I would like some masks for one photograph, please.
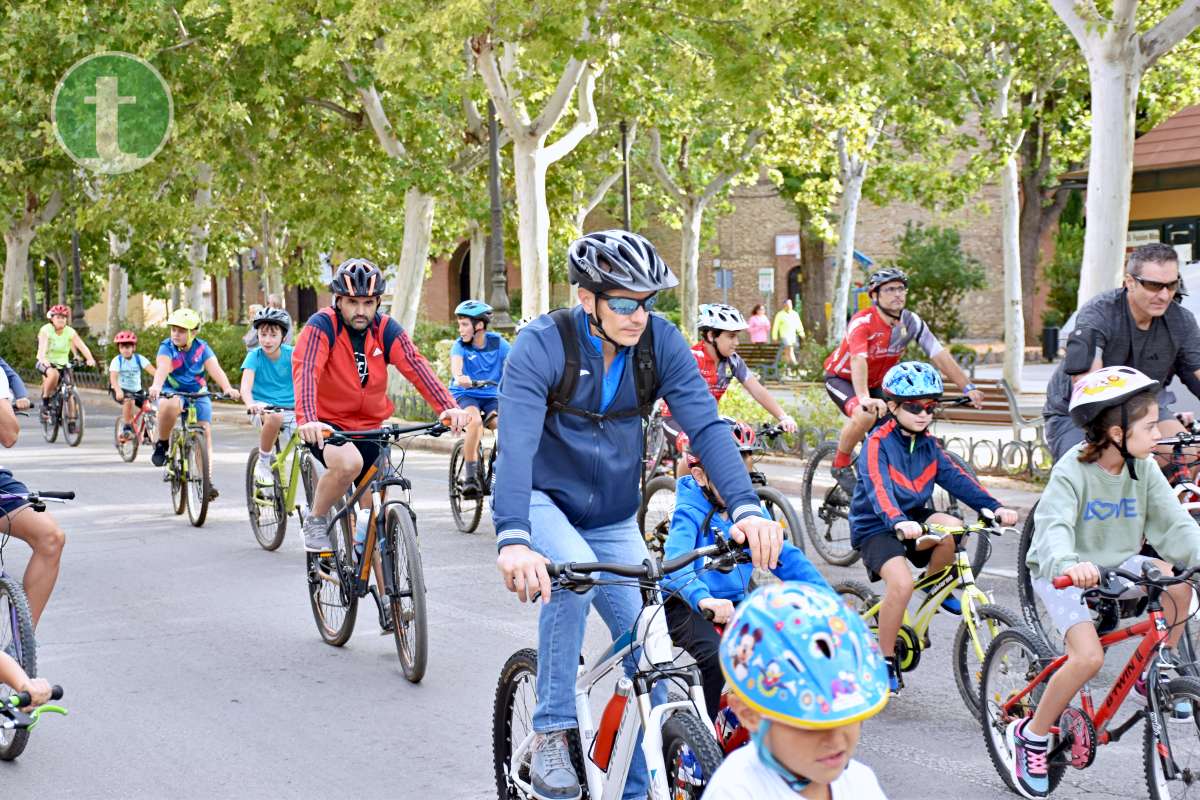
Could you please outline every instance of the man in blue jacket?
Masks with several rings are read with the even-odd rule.
[[[493,511],[499,552],[498,565],[507,587],[524,602],[540,595],[539,654],[531,783],[539,800],[573,800],[582,794],[571,762],[565,732],[577,726],[573,686],[592,600],[615,638],[633,625],[643,606],[638,588],[606,585],[581,596],[571,592],[551,593],[547,562],[596,561],[636,564],[649,556],[634,517],[639,505],[642,432],[635,351],[644,334],[652,336],[658,397],[665,397],[729,506],[734,540],[749,545],[755,566],[775,567],[784,539],[779,524],[763,518],[749,476],[682,335],[665,319],[650,315],[658,291],[674,287],[678,282],[646,238],[620,230],[585,235],[569,247],[569,280],[579,286],[580,305],[569,313],[579,368],[569,402],[550,405],[562,378],[567,356],[557,322],[547,314],[526,325],[511,348],[500,390],[501,433]],[[645,798],[649,777],[639,748],[630,767],[624,797]]]

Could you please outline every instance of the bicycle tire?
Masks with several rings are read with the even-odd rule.
[[[299,469],[304,495],[303,510],[298,511],[298,516],[301,522],[309,515],[315,495],[318,478],[314,461],[306,448],[302,448],[298,456],[301,460]]]
[[[644,438],[643,467],[642,483],[647,483],[655,477],[666,456],[666,439],[661,414],[655,413],[647,422]]]
[[[466,498],[461,490],[462,480],[466,477],[464,453],[464,443],[461,439],[456,442],[451,455],[449,470],[449,493],[451,510],[458,530],[464,533],[472,533],[477,529],[482,514],[484,498],[482,492],[474,498]],[[483,465],[483,449],[481,444],[479,448],[476,464]]]
[[[1164,734],[1163,745],[1182,773],[1177,780],[1183,779],[1186,787],[1194,784],[1200,765],[1200,736],[1200,732],[1195,723],[1196,714],[1200,712],[1200,679],[1189,676],[1181,676],[1172,679],[1159,689],[1160,697],[1160,709],[1173,709],[1178,702],[1185,702],[1191,705],[1192,717],[1184,723],[1174,720],[1169,711],[1159,714],[1158,727]],[[1146,783],[1151,800],[1172,800],[1171,786],[1163,772],[1163,756],[1159,750],[1159,742],[1154,733],[1154,727],[1148,710],[1144,728],[1143,754]],[[1192,756],[1185,761],[1181,756],[1178,745],[1186,738],[1193,739]]]
[[[123,442],[121,441],[124,425],[123,419],[119,416],[114,420],[114,445],[124,462],[130,463],[135,460],[140,442],[137,430]]]
[[[698,800],[702,795],[712,776],[723,761],[724,755],[716,740],[710,727],[700,721],[696,714],[689,712],[672,714],[664,723],[661,729],[664,765],[669,796],[674,800]]]
[[[254,446],[250,450],[246,468],[245,485],[248,514],[251,528],[257,542],[264,550],[274,551],[283,543],[287,518],[282,508],[283,498],[283,489],[277,470],[272,469],[273,481],[273,494],[269,502],[261,496],[257,480],[256,469],[260,459],[258,446]]]
[[[195,527],[201,527],[205,522],[210,501],[211,484],[208,470],[209,458],[205,437],[202,431],[194,431],[190,434],[192,442],[188,450],[189,461],[188,470],[188,488],[187,509],[190,522]]]
[[[1020,616],[1004,607],[988,603],[975,608],[973,603],[963,603],[964,620],[958,625],[953,642],[952,662],[956,683],[966,706],[976,718],[980,719],[979,692],[979,677],[982,672],[983,658],[974,659],[975,651],[964,616],[973,609],[976,620],[976,630],[984,656],[991,643],[1001,630],[1020,627],[1022,623]]]
[[[182,515],[187,508],[186,462],[182,432],[175,428],[171,434],[168,450],[169,461],[168,465],[170,486],[172,498],[172,509],[176,515]]]
[[[322,557],[315,553],[308,553],[308,594],[315,622],[322,639],[331,646],[341,647],[349,641],[353,632],[357,613],[358,597],[346,581],[353,571],[353,514],[347,514],[340,519],[330,534],[335,548],[330,557]],[[339,513],[342,503],[334,505],[331,514]]]
[[[20,665],[31,678],[37,676],[36,647],[32,619],[21,583],[11,576],[0,573],[0,652],[15,642],[19,644]],[[29,735],[29,730],[0,730],[0,761],[10,761],[20,756],[27,746]],[[10,688],[0,683],[0,693],[7,697]]]
[[[835,441],[826,441],[816,448],[807,463],[804,471],[802,500],[803,510],[803,522],[809,538],[818,554],[829,564],[839,566],[849,566],[857,561],[861,554],[850,545],[849,508],[850,500],[829,474],[829,467],[824,467],[824,474],[833,484],[818,497],[814,492],[813,482],[823,461],[829,461],[831,466],[837,446]],[[820,510],[814,508],[814,502],[820,502]]]
[[[85,426],[85,410],[77,390],[72,386],[66,393],[62,407],[62,424],[64,440],[70,447],[76,447],[81,443]]]
[[[41,419],[41,425],[44,439],[48,443],[54,443],[57,439],[61,420],[59,415],[60,409],[58,400],[59,396],[57,392],[48,400],[45,418]]]
[[[523,741],[525,735],[532,732],[532,719],[536,699],[537,651],[530,648],[524,648],[512,654],[503,665],[497,684],[493,707],[493,763],[499,800],[529,800],[510,778],[513,748]],[[590,796],[586,783],[582,748],[577,728],[566,731],[571,760],[581,784],[581,800],[587,800]],[[513,729],[514,717],[527,724],[527,731],[518,735],[515,743]],[[523,772],[522,781],[529,783],[529,763],[524,763],[517,768]],[[527,700],[518,707],[518,700]]]
[[[767,486],[756,486],[755,491],[761,503],[766,507],[772,518],[783,526],[785,535],[801,552],[805,551],[804,534],[798,517],[793,506],[784,494],[775,487]],[[773,509],[778,509],[778,513],[774,513]]]
[[[669,525],[674,512],[676,481],[672,476],[660,475],[648,481],[643,490],[642,501],[638,514],[638,528],[642,533],[648,549],[652,555],[661,557],[669,531]]]
[[[1012,777],[1010,768],[1011,758],[1005,738],[1006,725],[1011,721],[1000,716],[999,711],[1002,701],[1020,690],[1039,674],[1044,664],[1053,658],[1043,642],[1027,626],[1017,626],[1000,632],[992,642],[985,657],[980,682],[981,729],[989,757],[997,773],[1011,790],[1019,794]],[[1050,794],[1054,791],[1064,776],[1067,766],[1064,760],[1049,763],[1048,777]],[[1029,700],[1021,708],[1022,716],[1030,716],[1045,689],[1045,681],[1025,698]],[[1011,686],[1004,685],[1003,679],[1014,679]],[[1015,650],[1024,651],[1019,660],[1017,653],[1009,653]]]
[[[388,589],[393,625],[393,633],[401,666],[406,679],[414,684],[420,682],[426,673],[428,650],[428,625],[426,613],[426,590],[416,528],[409,507],[403,503],[389,507],[386,517],[386,538],[385,557],[390,561],[393,586]]]
[[[1016,570],[1019,605],[1026,625],[1052,653],[1064,653],[1064,642],[1040,598],[1035,593],[1032,586],[1033,577],[1026,563],[1026,559],[1034,533],[1034,518],[1037,507],[1036,502],[1029,512],[1024,524],[1018,546]]]

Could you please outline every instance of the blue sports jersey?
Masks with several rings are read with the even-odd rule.
[[[489,331],[485,335],[485,342],[482,348],[477,348],[470,344],[464,344],[461,338],[456,339],[451,350],[451,355],[463,357],[463,374],[475,381],[500,381],[505,361],[510,351],[510,344],[497,333]],[[488,398],[497,396],[497,386],[491,386],[473,388],[463,387],[452,381],[450,387],[451,391],[455,397],[464,397]]]
[[[172,370],[167,379],[168,385],[174,389],[187,392],[198,392],[206,387],[205,370],[204,363],[215,354],[206,342],[196,337],[187,351],[182,351],[174,345],[169,337],[160,344],[157,356],[166,356],[171,359]]]
[[[287,408],[294,408],[295,403],[291,360],[294,347],[287,345],[281,345],[278,356],[274,361],[259,346],[248,352],[242,364],[241,370],[254,370],[254,381],[251,390],[254,401]]]

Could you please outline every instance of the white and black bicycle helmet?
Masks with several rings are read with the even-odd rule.
[[[738,310],[732,306],[725,304],[703,304],[699,306],[697,326],[701,332],[707,330],[730,331],[741,331],[748,329],[748,324]]]
[[[252,327],[256,330],[262,325],[268,323],[277,325],[282,329],[282,333],[285,338],[291,326],[291,321],[290,317],[285,310],[271,307],[265,307],[256,313],[252,321]]]
[[[568,253],[570,282],[597,293],[612,289],[622,289],[637,292],[653,292],[673,288],[679,284],[676,277],[658,254],[654,246],[644,237],[638,234],[621,230],[609,230],[587,234],[571,244]]]

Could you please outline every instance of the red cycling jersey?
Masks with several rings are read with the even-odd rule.
[[[852,356],[866,356],[868,363],[868,388],[880,387],[887,371],[900,361],[910,342],[916,341],[930,359],[944,348],[917,314],[906,309],[902,311],[899,322],[895,326],[878,311],[876,305],[855,314],[850,320],[844,338],[836,350],[829,355],[824,364],[825,374],[852,381],[851,364]]]
[[[316,421],[333,424],[344,430],[375,429],[393,413],[393,405],[387,394],[387,364],[395,366],[438,414],[447,409],[457,407],[452,395],[439,380],[399,323],[384,314],[377,314],[365,334],[363,349],[366,383],[362,382],[359,363],[345,325],[336,309],[328,307],[313,315],[297,338],[292,358],[292,369],[296,400],[296,417],[299,424]]]

